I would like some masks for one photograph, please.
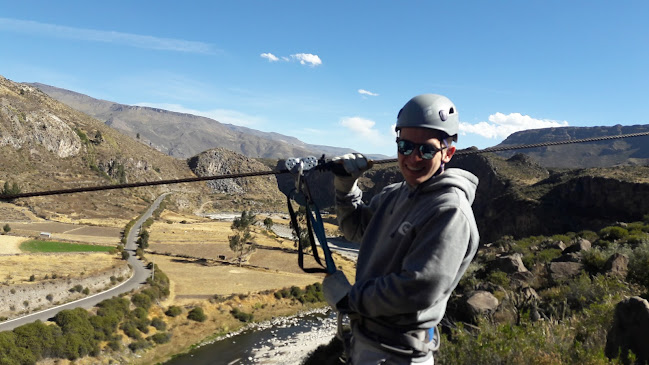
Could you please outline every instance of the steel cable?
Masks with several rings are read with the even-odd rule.
[[[0,195],[0,200],[12,200],[22,198],[65,194],[96,191],[131,188],[149,186],[184,183],[235,178],[243,178],[259,176],[274,175],[284,174],[290,171],[286,169],[281,170],[276,170],[211,176],[164,180],[99,186],[83,187],[68,189],[23,193]],[[454,155],[466,155],[524,149],[579,143],[583,143],[645,136],[649,136],[649,132],[636,133],[578,139],[530,144],[493,147],[482,149],[468,149],[457,151]],[[399,159],[392,159],[374,160],[373,164],[380,164],[395,163]]]

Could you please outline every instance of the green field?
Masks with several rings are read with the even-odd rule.
[[[81,244],[77,244],[53,241],[33,240],[22,242],[19,248],[23,251],[30,252],[108,252],[115,249],[116,247],[108,246]]]

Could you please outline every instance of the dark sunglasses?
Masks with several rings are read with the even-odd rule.
[[[412,154],[415,149],[419,150],[421,158],[428,160],[434,158],[435,154],[447,148],[446,146],[438,148],[430,144],[418,144],[408,140],[402,139],[397,139],[397,146],[398,152],[405,156]]]

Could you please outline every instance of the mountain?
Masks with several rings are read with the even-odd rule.
[[[23,84],[13,82],[0,76],[0,182],[16,183],[23,192],[68,189],[80,187],[110,185],[120,183],[164,180],[194,177],[185,160],[173,158],[139,142],[72,108],[51,98],[36,88]],[[15,204],[27,206],[38,215],[45,218],[56,218],[58,214],[80,218],[116,217],[130,219],[137,215],[159,194],[165,191],[172,191],[172,205],[180,209],[191,209],[201,204],[209,195],[208,185],[197,183],[129,189],[123,189],[18,199]]]
[[[627,165],[649,165],[649,136],[620,139],[616,139],[593,142],[541,147],[516,151],[498,152],[499,156],[510,157],[517,153],[523,153],[544,167],[559,168],[572,168],[605,167]],[[570,140],[603,137],[615,135],[649,132],[649,125],[638,125],[628,126],[617,125],[608,127],[604,126],[592,127],[571,127],[549,128],[522,131],[514,133],[496,147],[554,142]]]
[[[224,124],[209,118],[148,107],[132,106],[97,99],[71,91],[39,83],[31,83],[30,85],[40,89],[51,97],[97,119],[114,128],[134,138],[139,136],[139,140],[173,157],[188,158],[210,149],[220,147],[254,158],[269,158],[278,159],[283,158],[327,155],[331,157],[355,151],[350,149],[307,144],[295,138],[277,133],[270,133],[228,124]]]

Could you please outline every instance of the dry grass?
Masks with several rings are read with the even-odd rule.
[[[254,236],[253,240],[257,247],[247,260],[243,268],[233,265],[222,265],[191,259],[149,254],[148,258],[152,259],[171,280],[173,292],[171,301],[184,303],[189,300],[239,293],[251,293],[293,286],[302,287],[322,280],[325,274],[306,274],[299,268],[293,240],[282,239],[260,227],[253,227]],[[163,222],[158,221],[150,227],[150,250],[161,253],[216,260],[223,254],[229,261],[235,257],[229,246],[228,236],[232,235],[231,222],[193,219],[182,215],[175,215],[172,222],[172,216],[166,212],[162,213]],[[353,280],[355,269],[355,263],[335,254],[334,261]],[[305,267],[319,267],[311,256],[305,256]],[[287,224],[288,220],[277,216],[272,216],[274,224]],[[186,221],[186,224],[174,223],[181,221]],[[258,216],[262,222],[264,217]],[[323,258],[322,250],[319,257]]]
[[[87,277],[99,273],[120,263],[121,259],[116,256],[118,255],[103,253],[74,253],[52,254],[35,253],[37,254],[26,254],[6,256],[0,256],[0,279],[4,285],[11,285],[28,283],[31,275],[35,275],[36,281],[43,280],[47,274],[50,278],[54,273],[59,277],[80,277],[82,276]]]
[[[24,237],[14,236],[1,235],[0,238],[0,255],[6,255],[19,254],[23,252],[19,248],[19,244],[31,238]]]

